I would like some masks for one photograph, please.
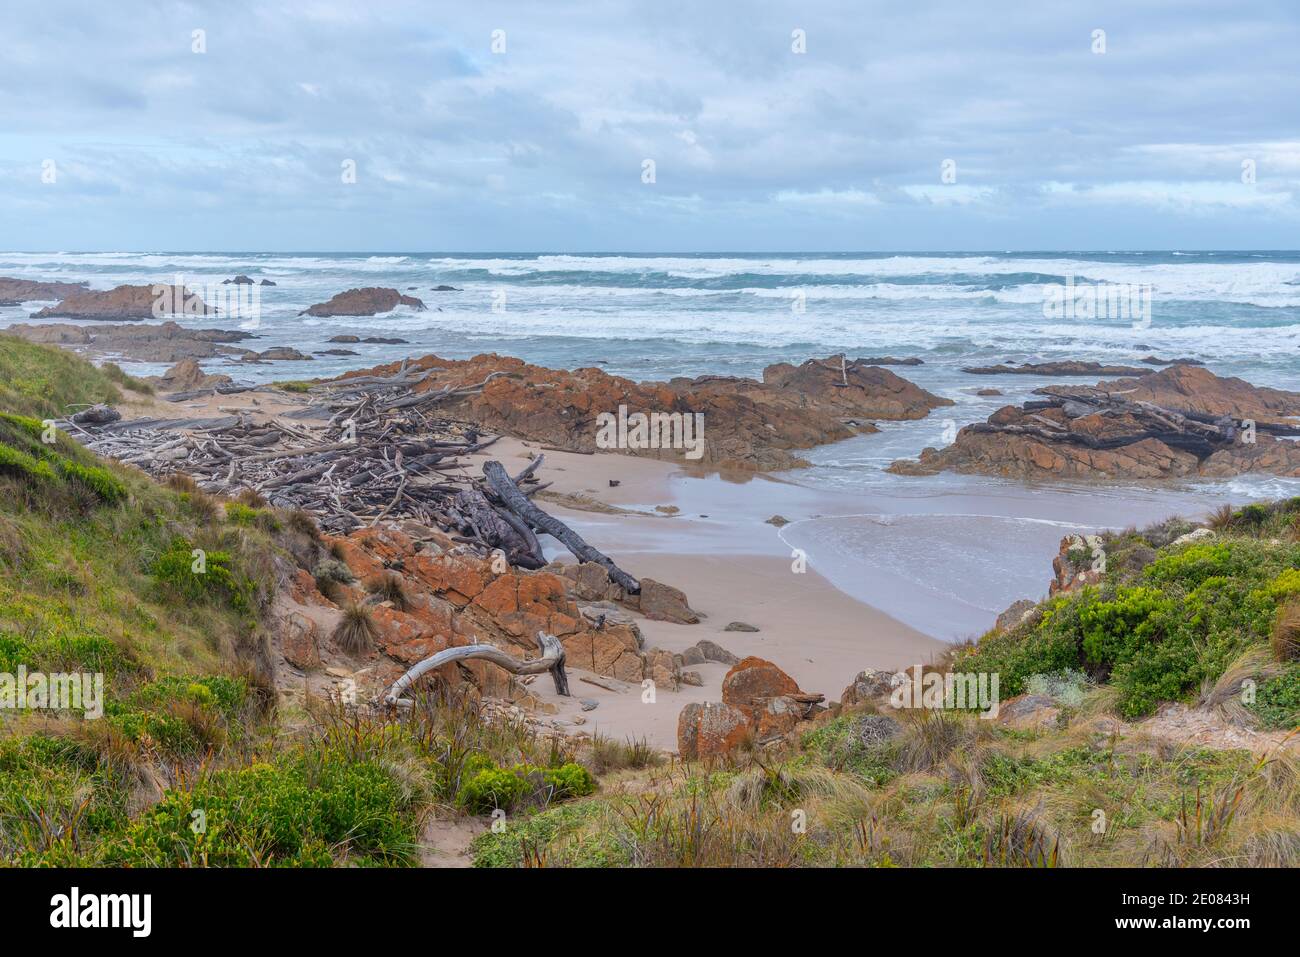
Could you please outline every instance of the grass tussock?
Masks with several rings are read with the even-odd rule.
[[[377,630],[370,609],[358,603],[350,603],[343,608],[341,618],[330,638],[342,652],[352,655],[362,655],[372,652],[376,646]]]
[[[384,571],[367,580],[365,584],[366,591],[377,601],[392,603],[393,607],[400,611],[407,611],[409,604],[401,575],[393,571]]]

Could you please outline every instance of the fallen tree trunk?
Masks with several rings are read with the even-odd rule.
[[[565,666],[565,650],[557,637],[538,631],[537,638],[542,653],[541,657],[527,661],[518,659],[494,645],[476,644],[446,649],[418,662],[395,682],[384,695],[383,702],[390,706],[395,705],[402,694],[407,690],[424,674],[449,663],[472,659],[487,660],[518,676],[550,672],[558,695],[570,697]]]
[[[533,503],[519,488],[510,477],[501,463],[495,460],[484,463],[483,470],[488,486],[504,506],[534,528],[559,540],[580,561],[597,563],[607,570],[611,579],[629,594],[639,594],[641,587],[639,581],[624,571],[612,560],[586,542],[581,536],[559,520],[548,514]]]

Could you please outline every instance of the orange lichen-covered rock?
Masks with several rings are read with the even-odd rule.
[[[679,715],[677,735],[678,751],[682,760],[698,760],[724,756],[739,747],[751,734],[750,725],[746,715],[738,709],[724,703],[708,703],[702,704],[693,702],[687,705]]]

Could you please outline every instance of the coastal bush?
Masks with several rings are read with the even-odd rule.
[[[1025,694],[1048,696],[1062,706],[1077,708],[1082,704],[1091,682],[1087,674],[1081,670],[1067,668],[1057,672],[1031,675],[1025,682]]]
[[[177,537],[153,562],[150,570],[160,589],[183,599],[198,602],[223,602],[243,616],[252,616],[254,606],[254,588],[251,581],[239,573],[229,552],[198,550],[190,540]]]
[[[567,763],[557,767],[541,768],[523,763],[507,768],[492,766],[480,768],[468,776],[458,795],[458,803],[472,813],[488,813],[497,809],[511,811],[527,802],[549,803],[588,795],[595,790],[595,780],[586,768],[576,763]]]
[[[497,809],[510,811],[521,803],[526,795],[534,790],[534,785],[512,769],[492,767],[476,771],[462,786],[458,799],[460,804],[471,813],[483,814]]]
[[[329,866],[337,862],[390,865],[412,863],[416,838],[416,817],[410,795],[382,764],[373,760],[353,760],[334,752],[326,751],[211,773],[189,789],[170,789],[161,801],[130,826],[108,855],[109,863],[124,866],[291,866],[312,867]]]
[[[1268,729],[1291,730],[1300,726],[1300,665],[1292,665],[1284,672],[1262,683],[1257,689],[1255,701],[1247,706],[1259,719],[1261,726]]]
[[[975,645],[958,653],[953,662],[953,670],[999,673],[999,694],[1009,697],[1023,693],[1028,679],[1035,674],[1051,673],[1081,666],[1081,632],[1079,620],[1082,601],[1091,594],[1092,589],[1085,589],[1084,595],[1058,596],[1043,604],[1041,617],[1036,624],[1026,624],[1004,631],[989,632]]]
[[[1045,602],[1040,620],[984,636],[974,647],[957,653],[954,664],[964,670],[999,672],[1001,693],[1010,696],[1029,690],[1032,675],[1082,669],[1112,687],[1120,714],[1132,718],[1148,714],[1162,701],[1177,700],[1214,681],[1248,648],[1271,640],[1284,656],[1291,644],[1286,605],[1300,590],[1300,548],[1293,542],[1241,535],[1179,546],[1164,546],[1151,558],[1132,542],[1164,541],[1180,526],[1169,522],[1155,529],[1104,537],[1108,555],[1112,542],[1121,542],[1120,554],[1129,554],[1126,563],[1109,562],[1105,582]],[[1255,528],[1296,512],[1290,500],[1230,518],[1240,526]]]

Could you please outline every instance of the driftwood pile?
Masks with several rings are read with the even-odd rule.
[[[411,519],[444,531],[486,555],[500,550],[511,565],[534,570],[547,564],[537,534],[551,534],[582,561],[600,563],[629,595],[640,592],[640,583],[562,522],[535,506],[530,498],[548,485],[534,477],[544,458],[541,454],[513,478],[499,462],[486,462],[481,478],[470,474],[464,457],[484,450],[500,438],[481,436],[474,426],[436,415],[438,404],[482,390],[499,372],[474,385],[419,392],[415,390],[434,370],[411,375],[405,362],[394,376],[358,376],[311,386],[304,407],[259,421],[245,408],[218,417],[120,420],[107,415],[73,417],[58,424],[92,451],[138,467],[157,477],[184,472],[204,491],[233,497],[246,489],[258,493],[273,507],[309,511],[323,530],[341,534],[385,520]]]

